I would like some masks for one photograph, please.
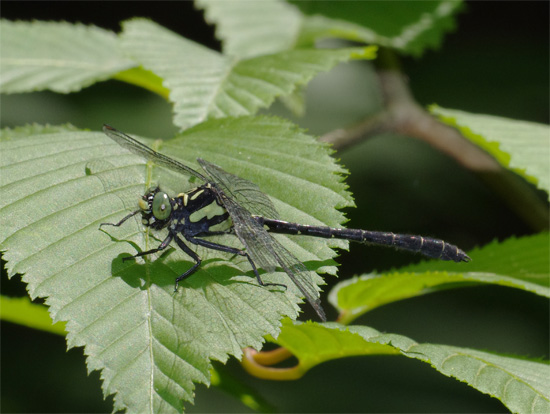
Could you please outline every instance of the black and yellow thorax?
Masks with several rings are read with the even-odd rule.
[[[158,187],[149,190],[142,198],[139,203],[141,210],[143,224],[154,229],[159,230],[168,226],[178,232],[185,230],[186,235],[197,236],[204,233],[219,232],[225,232],[231,229],[232,223],[229,214],[222,204],[217,193],[209,182],[171,198]]]

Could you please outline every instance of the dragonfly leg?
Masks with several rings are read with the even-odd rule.
[[[149,250],[144,252],[140,252],[133,256],[129,257],[125,257],[121,260],[125,261],[130,260],[134,258],[144,256],[158,252],[163,250],[169,245],[172,240],[174,236],[170,233],[169,234],[164,240],[157,248]]]
[[[118,227],[120,226],[126,221],[143,210],[139,209],[129,214],[122,219],[117,223],[101,223],[99,227],[101,228],[101,227],[106,225]]]
[[[183,280],[195,272],[197,268],[201,265],[201,261],[200,257],[183,242],[179,237],[175,236],[176,242],[181,249],[195,261],[195,264],[189,269],[177,278],[176,277],[174,292],[177,292],[178,288],[179,282]]]
[[[221,251],[238,255],[246,257],[250,264],[258,282],[262,286],[276,286],[284,288],[286,291],[287,286],[283,284],[275,283],[267,283],[262,280],[260,276],[256,266],[254,262],[248,253],[244,250],[231,247],[215,243],[205,240],[188,237],[187,240],[195,244],[211,249]]]
[[[205,237],[223,235],[234,235],[234,232],[231,230],[225,230],[223,231],[210,231],[202,233],[196,234],[195,236],[201,237]]]
[[[286,291],[288,287],[284,284],[276,283],[266,283],[262,280],[256,267],[254,263],[248,254],[245,252],[247,258],[251,266],[259,284],[262,286],[273,286],[282,287]]]

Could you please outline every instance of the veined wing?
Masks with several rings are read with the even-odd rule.
[[[103,128],[103,132],[121,146],[127,149],[133,153],[142,157],[149,161],[153,161],[156,165],[164,167],[180,173],[187,174],[197,177],[205,182],[209,181],[207,178],[195,170],[161,153],[157,152],[133,138],[114,128],[104,123]]]
[[[309,270],[292,254],[266,231],[263,226],[253,219],[249,211],[224,194],[223,189],[219,193],[224,206],[229,213],[233,222],[235,233],[245,247],[247,252],[255,264],[268,272],[272,272],[278,267],[282,268],[287,274],[291,280],[298,288],[322,320],[326,322],[326,316],[320,302],[319,295],[319,289],[313,282]]]
[[[263,193],[257,185],[252,182],[230,173],[218,166],[202,159],[198,157],[197,161],[214,182],[221,188],[227,197],[234,200],[248,211],[248,215],[252,214],[270,218],[277,219],[279,215],[273,204],[267,195]]]

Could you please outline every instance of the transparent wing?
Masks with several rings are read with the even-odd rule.
[[[202,159],[197,160],[210,178],[208,178],[191,168],[162,154],[155,151],[133,138],[110,126],[105,124],[103,128],[104,133],[120,145],[133,153],[153,162],[158,165],[180,173],[186,173],[196,177],[206,182],[211,182],[216,189],[222,202],[232,218],[235,233],[245,247],[251,258],[257,266],[269,272],[274,271],[277,267],[281,267],[306,298],[322,320],[326,322],[326,317],[320,302],[318,287],[314,284],[307,268],[266,231],[251,215],[255,214],[272,219],[278,219],[278,214],[270,199],[262,192],[256,184],[227,172],[221,168]]]
[[[326,317],[320,302],[318,287],[313,282],[309,270],[292,254],[266,231],[263,226],[253,219],[249,211],[244,208],[235,201],[225,195],[223,191],[217,191],[223,203],[232,218],[235,233],[245,247],[248,253],[255,264],[268,272],[272,272],[278,267],[282,268],[293,282],[298,288],[322,320],[326,322]]]
[[[267,195],[261,191],[257,185],[247,180],[227,172],[216,165],[199,158],[197,160],[201,166],[212,179],[223,191],[227,197],[234,200],[248,211],[248,214],[258,215],[263,217],[277,219],[279,215],[273,204]]]
[[[149,161],[153,161],[156,165],[164,167],[180,173],[188,174],[196,177],[206,182],[209,181],[206,177],[193,169],[163,154],[157,152],[133,138],[114,128],[104,123],[103,128],[103,132],[121,146],[127,149],[133,153],[142,157]]]

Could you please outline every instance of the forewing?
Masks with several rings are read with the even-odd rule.
[[[198,162],[208,175],[211,180],[193,169],[175,160],[155,151],[142,143],[110,126],[105,124],[103,128],[104,133],[120,145],[135,154],[158,165],[180,173],[186,173],[196,177],[206,182],[212,181],[217,190],[222,202],[232,218],[235,233],[243,244],[254,263],[259,267],[269,272],[273,272],[277,267],[281,267],[306,298],[322,320],[326,322],[326,317],[321,305],[317,286],[313,283],[307,268],[264,229],[257,221],[252,218],[252,214],[278,220],[279,215],[270,199],[262,192],[256,184],[232,174],[213,164],[199,158]]]
[[[103,132],[121,146],[127,149],[133,153],[155,163],[156,165],[164,167],[177,172],[192,175],[206,182],[209,180],[206,177],[193,169],[161,153],[155,151],[142,143],[118,130],[104,123],[103,128]]]
[[[318,288],[313,282],[309,271],[304,265],[282,245],[267,232],[262,225],[252,218],[251,213],[241,206],[234,200],[227,197],[222,190],[219,194],[225,207],[229,213],[233,222],[235,233],[245,247],[248,253],[255,264],[268,272],[272,272],[278,267],[282,268],[308,301],[323,321],[326,321],[326,316],[320,302]]]
[[[218,186],[223,190],[227,197],[234,200],[248,211],[248,216],[252,214],[274,219],[278,219],[279,215],[273,204],[267,195],[261,191],[259,187],[252,182],[225,171],[221,167],[199,158],[197,160],[201,166]]]

